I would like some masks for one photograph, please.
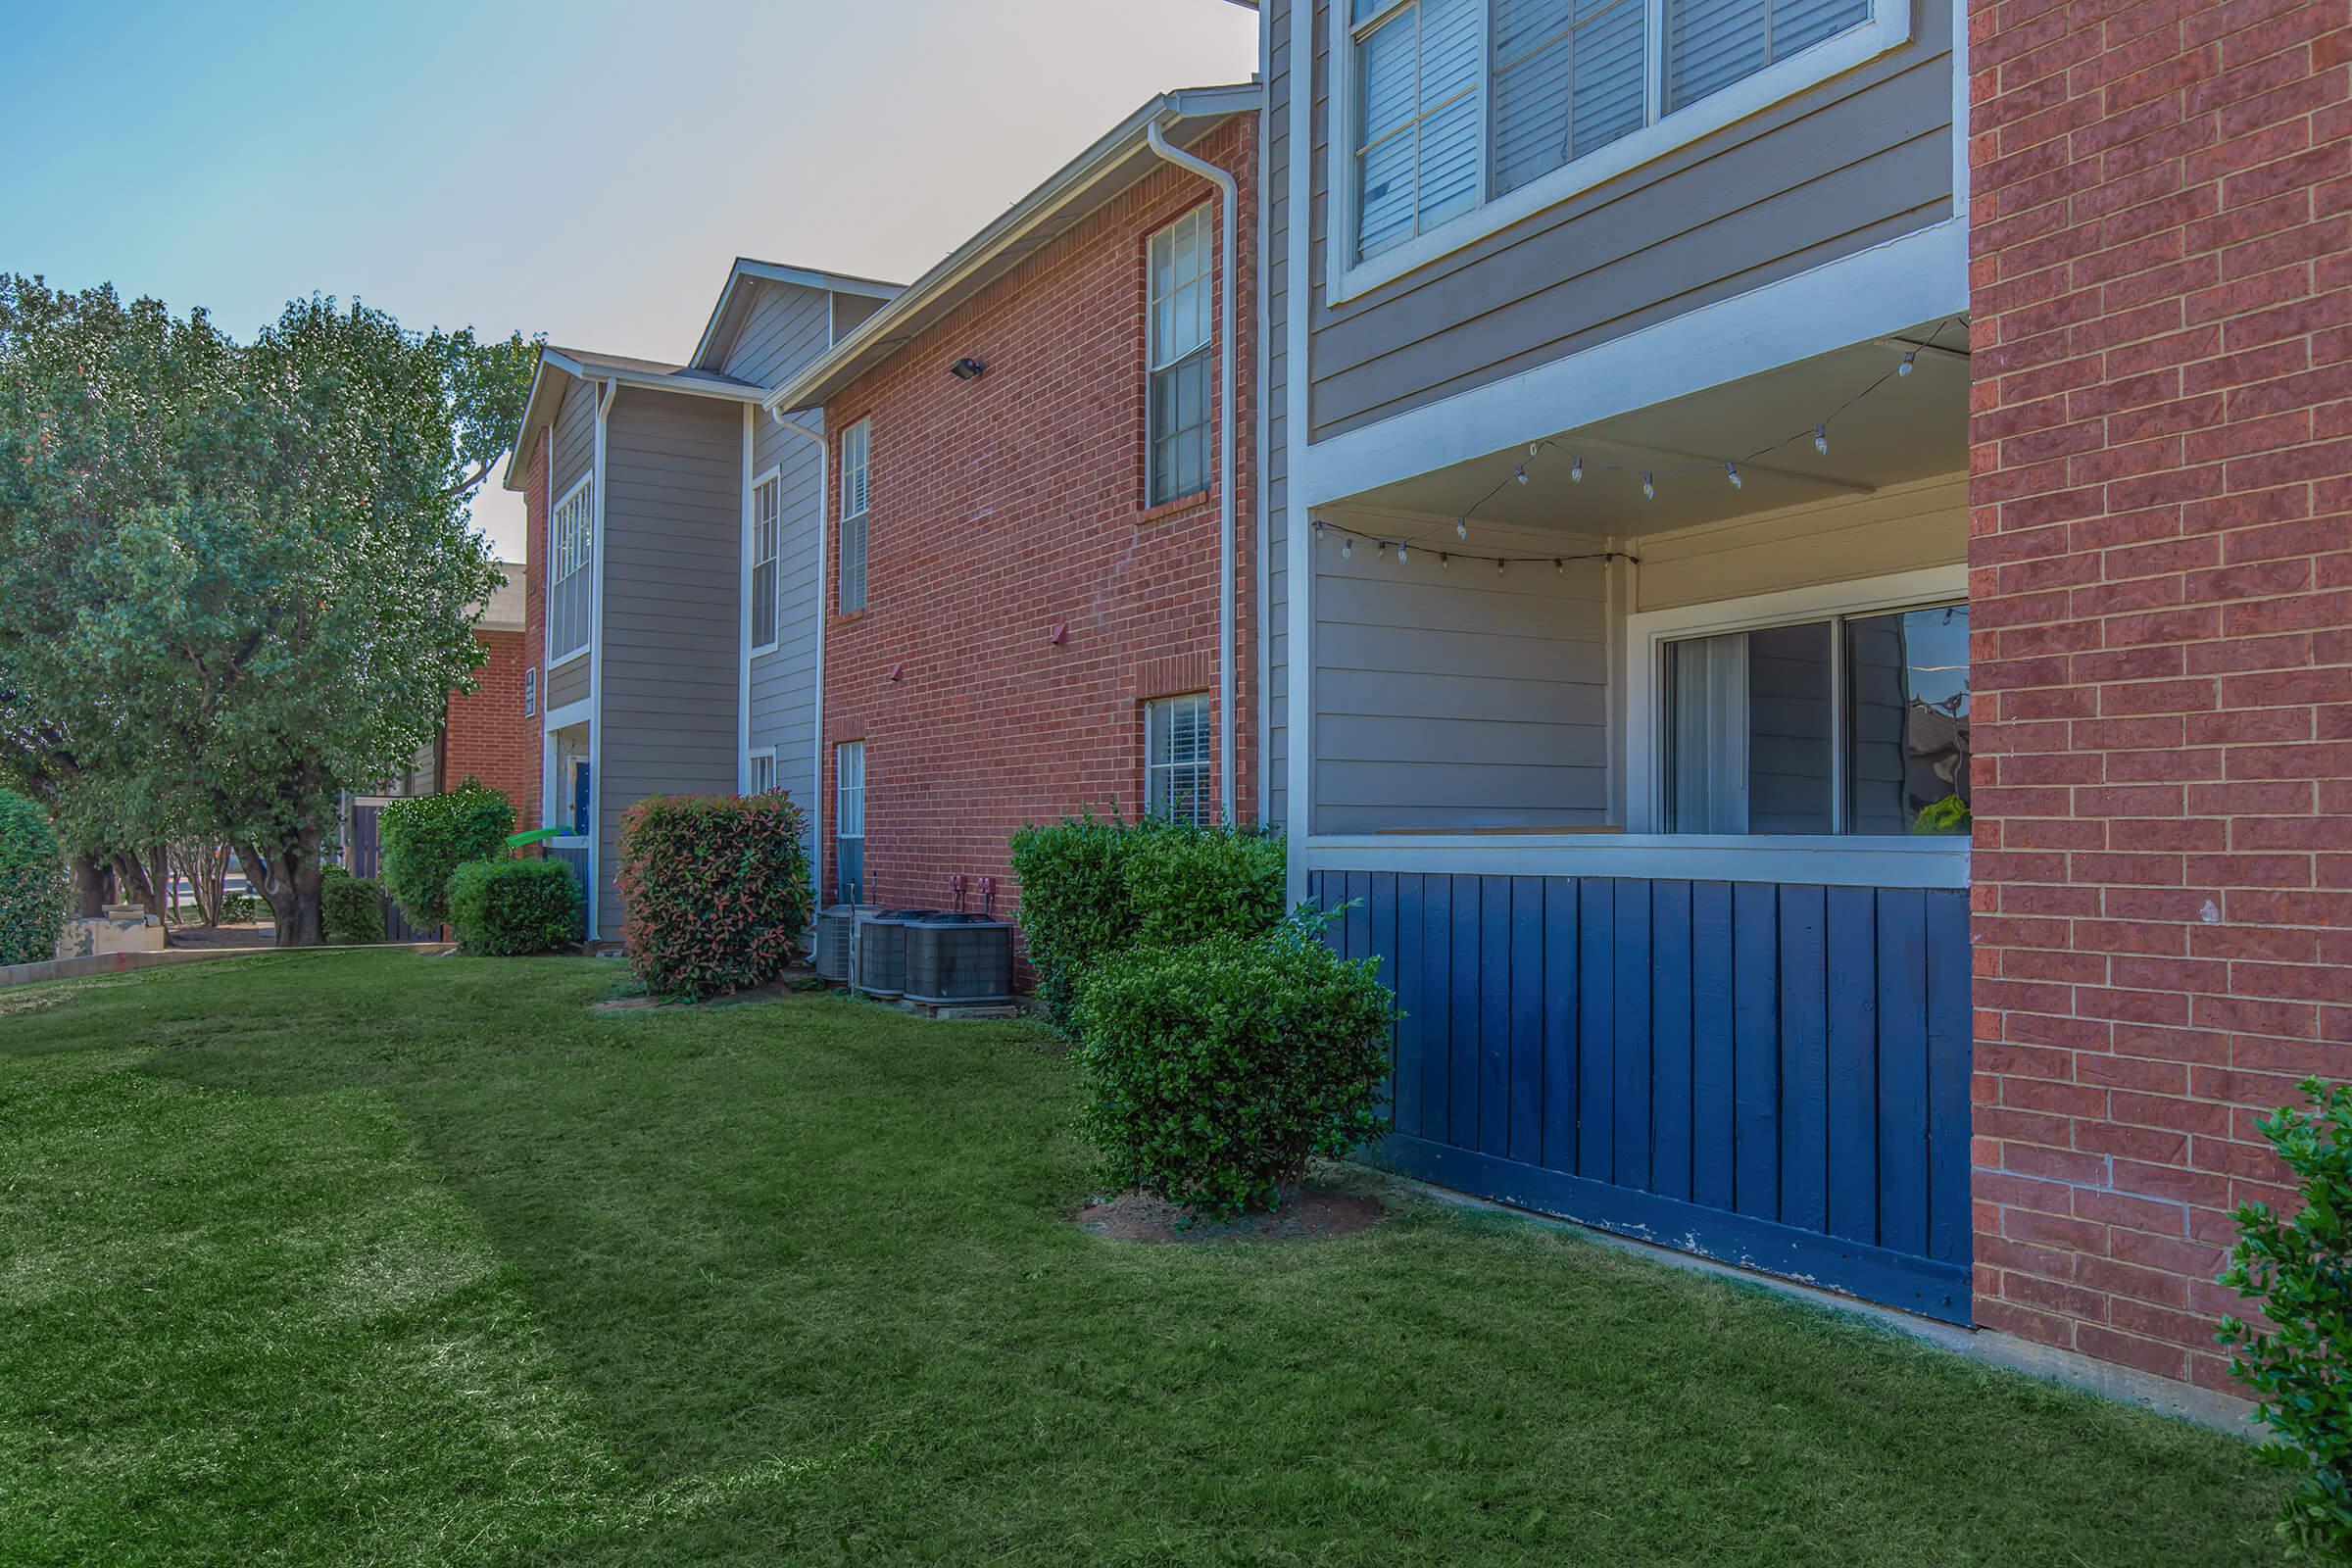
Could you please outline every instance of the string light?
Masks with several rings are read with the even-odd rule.
[[[1744,489],[1744,479],[1739,466],[1809,439],[1818,455],[1829,456],[1828,425],[1890,381],[1911,375],[1921,352],[1939,347],[1939,338],[1956,321],[1966,325],[1966,315],[1940,321],[1925,342],[1910,346],[1899,363],[1850,396],[1823,417],[1782,439],[1730,459],[1695,459],[1659,469],[1596,462],[1600,469],[1639,475],[1642,497],[1651,503],[1657,499],[1657,473],[1682,474],[1719,466],[1734,490]],[[1467,541],[1469,518],[1510,484],[1525,486],[1534,482],[1525,462],[1517,462],[1511,473],[1454,517],[1456,539]],[[1536,563],[1550,559],[1557,573],[1564,573],[1567,561],[1639,561],[1628,552],[1612,551],[1564,557],[1475,556],[1465,559],[1492,560],[1501,574],[1512,561]],[[1411,540],[1373,539],[1382,560],[1393,545],[1399,564],[1408,563]],[[1571,455],[1569,476],[1572,483],[1584,483],[1586,461],[1581,453]],[[1555,439],[1540,439],[1526,444],[1530,460],[1560,444]],[[1351,557],[1353,537],[1342,536],[1341,558]],[[1440,553],[1440,565],[1450,567],[1451,554]],[[1319,517],[1313,527],[1318,540],[1325,530]]]
[[[1325,535],[1325,524],[1322,519],[1318,518],[1313,521],[1313,536],[1319,543]]]
[[[1554,558],[1552,563],[1556,575],[1564,574],[1564,558]]]

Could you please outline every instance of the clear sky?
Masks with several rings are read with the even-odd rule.
[[[311,291],[360,298],[410,324],[543,333],[562,343],[671,361],[690,353],[735,255],[909,281],[1158,90],[1250,77],[1256,66],[1256,13],[1220,0],[699,0],[566,3],[102,4],[9,8],[0,84],[0,269],[209,308],[221,326],[242,337]],[[504,557],[520,559],[519,500],[492,487],[475,515]]]

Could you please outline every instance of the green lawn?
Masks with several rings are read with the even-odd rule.
[[[443,960],[392,954],[242,958],[0,994],[0,1563],[285,1562],[1610,1563],[2213,1564],[2262,1559],[2278,1482],[2233,1441],[1962,1361],[1838,1316],[1648,1262],[1521,1219],[1417,1202],[1365,1235],[1313,1245],[1146,1247],[1096,1240],[1064,1218],[1089,1193],[1070,1067],[1028,1026],[928,1024],[828,996],[700,1011],[592,1016],[620,970],[592,960]]]

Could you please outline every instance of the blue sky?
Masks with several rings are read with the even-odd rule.
[[[544,332],[557,341],[666,360],[689,353],[735,255],[909,280],[1157,90],[1247,77],[1255,70],[1255,13],[1219,0],[672,0],[672,4],[460,4],[453,0],[322,7],[258,3],[45,6],[11,18],[0,87],[0,268],[201,306],[242,337],[311,291],[360,297],[412,324]],[[476,514],[503,554],[519,555],[520,509],[497,493]]]

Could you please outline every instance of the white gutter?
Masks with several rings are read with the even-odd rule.
[[[1219,306],[1220,369],[1219,590],[1219,754],[1221,813],[1227,823],[1235,821],[1235,612],[1236,354],[1236,297],[1238,286],[1238,187],[1234,176],[1211,163],[1169,145],[1156,119],[1147,125],[1147,141],[1153,154],[1211,182],[1219,191],[1222,216],[1222,281]]]
[[[824,668],[827,517],[831,496],[828,486],[828,445],[824,435],[786,418],[771,406],[766,413],[780,430],[812,443],[817,461],[817,518],[815,583],[816,599],[812,730],[812,789],[809,809],[811,840],[810,871],[814,898],[821,904],[823,859],[822,811],[824,758]],[[748,726],[748,694],[744,720]]]

